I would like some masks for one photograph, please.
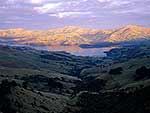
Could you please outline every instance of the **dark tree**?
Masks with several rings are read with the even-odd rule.
[[[95,79],[89,80],[88,78],[88,80],[80,82],[79,81],[77,85],[76,86],[76,87],[71,88],[74,90],[74,94],[72,95],[75,95],[81,91],[85,91],[98,92],[105,87],[106,83],[106,81],[102,79]]]
[[[121,68],[123,67],[117,67],[119,68],[111,69],[109,72],[109,74],[115,74],[113,75],[122,74],[123,69]]]
[[[150,69],[149,69],[144,66],[142,66],[142,67],[136,70],[136,74],[135,79],[136,80],[144,79],[145,77],[149,78],[150,76]]]
[[[22,87],[25,89],[29,88],[28,87],[28,83],[29,82],[25,81],[22,83]]]
[[[48,83],[49,88],[50,90],[53,89],[57,89],[57,88],[61,90],[63,88],[63,84],[62,84],[59,82],[54,78],[49,78]]]
[[[0,89],[1,93],[6,94],[10,93],[11,86],[12,87],[18,86],[16,85],[18,84],[14,81],[9,81],[6,79],[7,80],[2,80],[2,83],[0,85]]]
[[[9,81],[6,79],[7,80],[2,80],[1,84],[0,85],[0,111],[2,111],[4,113],[16,113],[16,109],[13,108],[11,102],[12,101],[9,97],[10,94],[12,93],[13,89],[11,89],[17,86],[18,86],[16,82],[14,81]]]

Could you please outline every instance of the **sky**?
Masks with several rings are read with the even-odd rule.
[[[150,0],[0,0],[0,29],[20,28],[31,29],[37,29],[39,30],[59,28],[66,26],[79,26],[88,28],[99,29],[108,29],[123,26],[130,24],[141,25],[141,26],[150,27]]]

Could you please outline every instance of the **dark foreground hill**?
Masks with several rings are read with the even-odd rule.
[[[38,92],[35,92],[28,90],[25,89],[20,86],[19,87],[15,81],[8,81],[6,80],[2,82],[0,86],[0,110],[4,113],[18,113],[16,112],[23,113],[57,113],[63,110],[68,100],[68,98],[64,96],[55,94],[55,95],[50,93],[46,95],[46,94]]]
[[[146,45],[144,46],[133,46],[125,47],[114,49],[106,53],[108,56],[103,58],[95,57],[82,57],[74,56],[65,52],[56,52],[38,51],[30,48],[22,47],[16,47],[0,46],[0,111],[3,113],[59,113],[150,113],[150,94],[149,90],[150,84],[150,47]]]
[[[132,89],[114,91],[108,92],[103,92],[95,93],[87,92],[83,92],[77,96],[76,101],[77,102],[73,105],[68,105],[68,107],[66,107],[62,113],[149,113],[150,111],[150,86],[146,86],[148,87],[141,88],[134,90],[131,88]],[[132,91],[127,91],[130,90]]]

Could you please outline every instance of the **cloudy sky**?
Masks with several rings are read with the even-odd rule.
[[[130,24],[134,24],[143,26],[148,27],[150,27],[150,0],[0,0],[0,29],[13,28],[37,29],[49,29],[58,28],[70,25],[74,25],[84,27],[100,29],[104,29],[122,26]]]

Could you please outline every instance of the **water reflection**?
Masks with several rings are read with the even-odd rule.
[[[70,53],[74,55],[81,56],[99,56],[103,57],[107,55],[103,52],[108,51],[112,49],[117,47],[111,47],[97,48],[90,48],[84,49],[77,46],[57,46],[59,47],[53,46],[45,46],[43,47],[38,47],[38,49],[46,50],[51,51],[65,51]]]

